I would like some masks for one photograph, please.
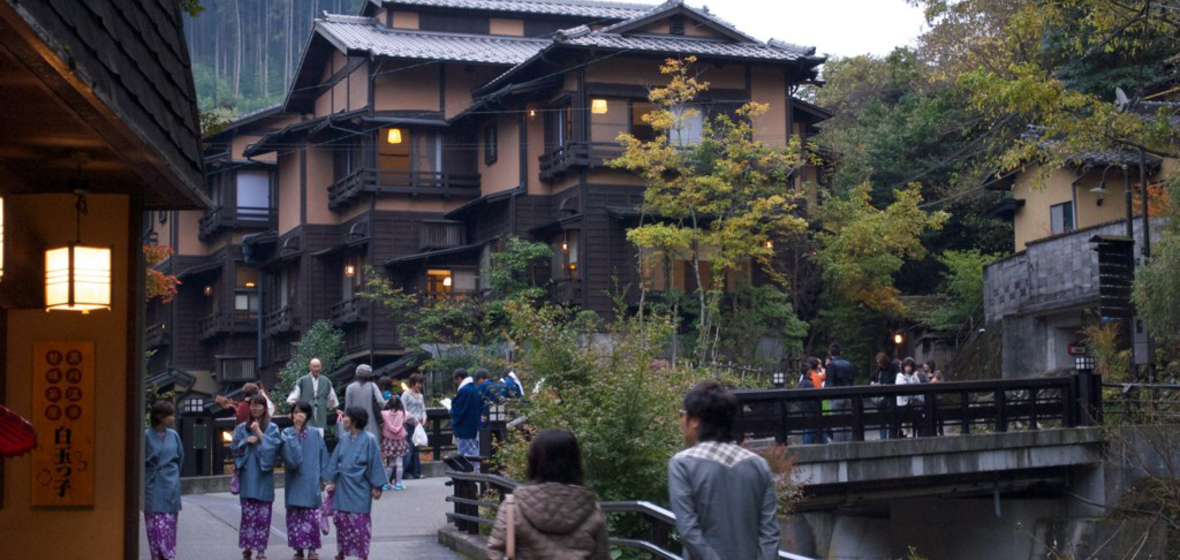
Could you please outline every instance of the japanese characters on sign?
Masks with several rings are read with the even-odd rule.
[[[95,351],[93,341],[74,342],[38,342],[33,344],[33,401],[32,418],[38,438],[32,461],[32,505],[36,507],[94,506],[94,442],[95,432],[94,403],[95,381]]]

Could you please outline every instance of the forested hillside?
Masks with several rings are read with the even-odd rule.
[[[196,85],[202,110],[224,107],[239,115],[279,102],[283,97],[307,42],[314,17],[325,11],[340,14],[356,14],[364,0],[200,0],[197,16],[186,16],[186,36],[192,57]]]

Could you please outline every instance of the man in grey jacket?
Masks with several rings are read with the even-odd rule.
[[[714,381],[705,381],[695,386],[686,396],[681,414],[681,427],[688,448],[675,455],[669,462],[669,488],[671,505],[688,560],[774,560],[777,555],[781,532],[776,516],[777,503],[773,476],[765,459],[733,443],[733,427],[738,408],[734,395]]]

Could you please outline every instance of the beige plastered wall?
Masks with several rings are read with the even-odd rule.
[[[307,224],[333,224],[337,223],[336,217],[329,208],[328,188],[333,181],[333,159],[329,144],[322,146],[312,146],[307,149]]]
[[[786,105],[784,88],[785,82],[781,69],[767,67],[755,67],[751,73],[751,100],[757,102],[769,105],[767,112],[752,118],[755,139],[769,145],[784,145],[786,141]]]
[[[418,12],[406,11],[400,11],[394,10],[392,16],[392,27],[399,29],[419,29],[419,16]]]
[[[300,221],[301,213],[300,157],[298,149],[282,153],[279,157],[278,174],[278,194],[277,198],[278,210],[278,233],[282,235],[298,226]]]
[[[518,120],[512,115],[499,116],[497,121],[498,135],[498,153],[496,162],[489,166],[484,163],[484,143],[483,133],[479,134],[479,150],[477,157],[481,177],[482,195],[487,195],[515,188],[520,185],[520,167],[519,163],[520,151],[520,142]]]
[[[142,441],[126,448],[129,425],[138,432],[143,429],[125,416],[127,375],[134,375],[134,364],[128,364],[128,306],[126,286],[135,279],[128,261],[129,215],[127,196],[92,195],[88,197],[89,214],[82,223],[85,242],[112,247],[112,310],[86,314],[63,312],[47,313],[40,309],[8,310],[7,319],[6,405],[22,416],[32,417],[32,343],[39,341],[94,341],[96,349],[97,370],[95,430],[95,505],[91,508],[32,508],[31,503],[31,455],[4,460],[5,504],[0,510],[0,558],[7,560],[68,559],[123,559],[125,487],[129,480],[139,482],[139,473],[127,473],[125,466],[127,452],[137,453]],[[31,195],[6,198],[7,211],[21,213],[47,247],[61,245],[73,240],[73,228],[58,227],[62,216],[73,214],[75,199],[69,195]]]
[[[543,153],[545,148],[544,129],[544,115],[539,111],[533,116],[526,116],[527,136],[528,143],[527,162],[527,193],[535,195],[542,195],[549,194],[549,186],[540,181],[540,157]]]
[[[1013,198],[1026,200],[1024,206],[1016,211],[1014,217],[1015,251],[1023,251],[1028,242],[1052,235],[1050,210],[1050,206],[1074,200],[1070,183],[1075,179],[1076,175],[1072,170],[1064,169],[1055,170],[1041,181],[1039,166],[1031,166],[1018,176],[1013,186]]]
[[[491,35],[496,35],[524,37],[524,21],[520,19],[494,18],[490,18],[489,25],[489,30]]]
[[[495,67],[460,64],[447,64],[445,68],[446,76],[445,117],[449,119],[471,107],[473,102],[472,92],[475,87],[489,82],[503,71]]]
[[[659,69],[661,62],[655,58],[621,57],[586,66],[586,81],[598,83],[634,84],[648,86],[661,86],[667,84],[668,78],[660,74]],[[705,64],[699,63],[694,67],[702,74],[697,79],[707,81],[713,89],[745,89],[745,66],[740,64],[725,64],[719,69],[711,63]]]
[[[350,111],[364,108],[368,106],[369,62],[364,62],[351,72],[347,77],[348,88],[346,109]]]
[[[439,71],[436,64],[425,65],[404,63],[392,63],[386,62],[378,68],[379,73],[374,79],[374,107],[376,111],[409,110],[436,111],[440,109],[439,104]]]

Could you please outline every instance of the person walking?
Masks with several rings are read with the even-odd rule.
[[[898,409],[902,411],[904,415],[910,417],[909,428],[899,427],[898,437],[917,437],[916,427],[920,422],[921,408],[925,403],[924,395],[899,395],[896,399]],[[922,382],[916,370],[916,361],[911,357],[907,357],[902,362],[902,369],[895,378],[895,385],[916,385]]]
[[[593,491],[585,487],[580,448],[573,433],[565,430],[544,430],[534,438],[529,448],[527,460],[527,483],[517,487],[505,501],[499,510],[486,546],[486,560],[539,560],[564,559],[606,560],[610,558],[606,521]],[[514,550],[509,550],[508,533],[514,534]]]
[[[387,478],[394,481],[393,485],[386,484],[383,490],[403,491],[402,479],[404,471],[404,459],[409,450],[409,446],[406,435],[406,425],[409,419],[401,400],[397,398],[390,398],[386,404],[385,408],[381,413],[383,417],[383,437],[381,443],[381,454],[384,460]]]
[[[291,415],[293,426],[282,430],[283,454],[285,469],[285,495],[287,539],[289,546],[295,550],[294,559],[303,559],[305,550],[307,560],[317,560],[319,556],[317,551],[322,547],[320,531],[320,509],[322,505],[321,489],[329,458],[329,454],[320,431],[310,424],[314,413],[313,404],[306,402],[296,402]]]
[[[345,394],[345,408],[360,408],[366,411],[367,417],[365,429],[376,438],[377,442],[381,442],[381,421],[378,417],[386,402],[373,379],[374,375],[371,366],[362,363],[356,369],[355,380],[346,387]]]
[[[408,389],[401,396],[402,403],[410,420],[410,425],[407,429],[408,452],[404,464],[404,474],[406,478],[417,479],[422,478],[420,457],[418,448],[413,442],[413,432],[419,425],[425,429],[427,416],[423,393],[424,379],[421,373],[410,374],[408,381]]]
[[[368,558],[371,539],[372,523],[371,515],[372,501],[380,499],[383,487],[389,482],[382,467],[378,441],[366,428],[369,418],[367,411],[360,407],[346,407],[343,425],[345,429],[329,461],[325,476],[327,491],[333,494],[334,519],[337,531],[338,553],[337,560],[351,556],[364,560]]]
[[[852,387],[855,381],[853,369],[850,363],[842,357],[841,346],[837,343],[832,343],[829,347],[829,357],[826,372],[826,386],[838,388],[843,387]],[[850,419],[851,400],[847,398],[830,400],[830,410],[838,417]],[[831,438],[833,442],[851,442],[851,428],[834,430]]]
[[[243,558],[250,558],[253,551],[257,553],[256,559],[264,560],[269,538],[273,503],[275,496],[274,471],[282,441],[278,428],[270,421],[266,397],[256,393],[249,401],[251,419],[237,425],[232,438],[231,449],[239,475],[240,483],[241,520],[239,526],[239,544]]]
[[[896,378],[896,374],[893,366],[887,354],[879,351],[875,358],[876,368],[870,377],[869,381],[871,386],[893,385]],[[880,440],[888,439],[890,431],[889,424],[890,419],[886,418],[885,414],[886,408],[886,397],[873,397],[872,402],[878,411],[882,422],[879,434]]]
[[[454,377],[458,390],[451,406],[451,421],[457,448],[457,452],[461,457],[479,457],[478,433],[482,409],[482,400],[479,387],[474,383],[464,383],[467,374],[462,370],[456,370]]]
[[[305,402],[311,404],[313,413],[308,420],[309,425],[317,429],[322,437],[327,423],[335,418],[332,412],[339,407],[338,399],[330,379],[322,375],[322,362],[317,358],[312,358],[308,364],[309,373],[298,379],[287,399],[287,403],[294,405],[300,402]]]
[[[822,429],[818,429],[813,425],[821,419],[822,401],[818,397],[814,400],[810,400],[799,403],[799,407],[806,417],[803,422],[810,427],[804,431],[802,444],[826,443],[826,438]],[[799,389],[823,388],[823,377],[819,358],[811,357],[805,360],[798,385]],[[816,433],[820,433],[817,439]]]
[[[773,474],[764,458],[735,444],[733,430],[738,408],[736,397],[714,380],[700,382],[686,395],[680,417],[682,433],[688,448],[678,453],[669,461],[668,470],[670,501],[687,560],[773,560],[777,558],[780,539],[780,527],[776,516],[777,504]]]
[[[178,514],[181,509],[180,473],[184,460],[184,449],[178,433],[172,429],[175,421],[175,408],[169,400],[159,400],[152,405],[150,416],[152,426],[146,430],[144,436],[145,449],[144,453],[145,467],[144,515],[150,560],[172,560],[176,558],[176,546]]]

